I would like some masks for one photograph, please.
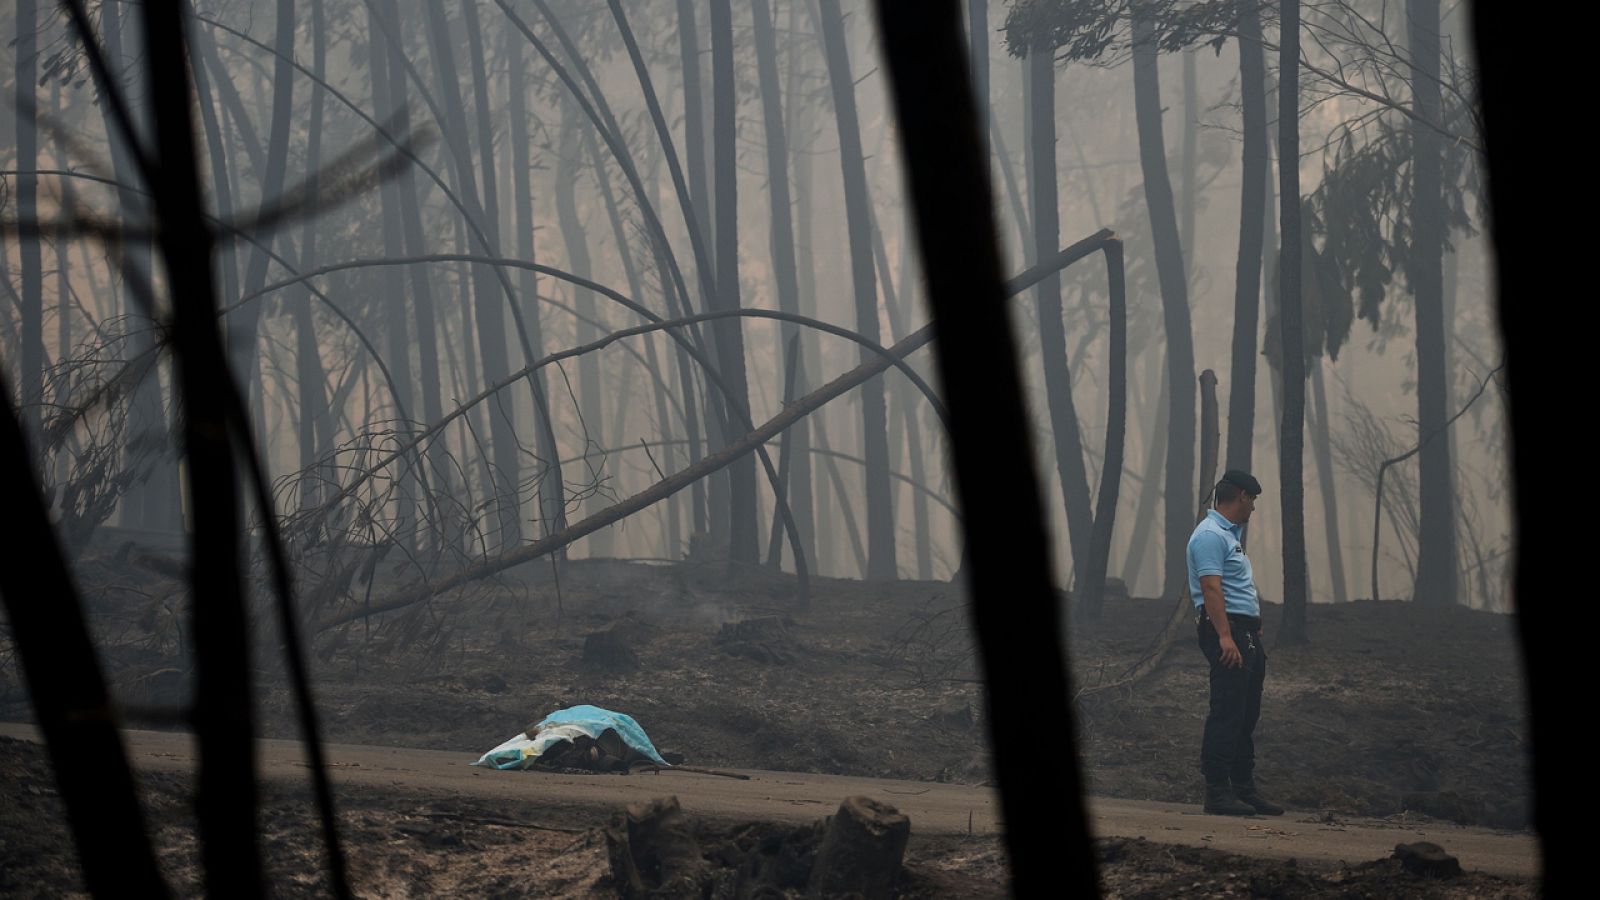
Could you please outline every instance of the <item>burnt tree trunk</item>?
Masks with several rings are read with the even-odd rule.
[[[699,242],[707,248],[706,258],[696,260],[696,267],[712,267],[713,271],[699,273],[697,280],[701,287],[701,309],[709,309],[714,300],[705,286],[715,280],[711,221],[712,203],[706,147],[706,120],[697,11],[693,0],[677,0],[677,21],[684,95],[685,162],[690,202],[686,225],[697,232]],[[695,511],[695,529],[725,535],[729,506],[727,473],[719,472],[704,486],[697,484],[692,499]],[[703,425],[709,448],[720,448],[721,434],[726,427],[716,395],[708,390]],[[691,440],[690,453],[699,454],[699,444]],[[714,359],[717,352],[714,339],[711,348]]]
[[[1127,315],[1123,247],[1120,240],[1107,241],[1104,253],[1109,287],[1108,315],[1110,326],[1108,359],[1109,377],[1106,433],[1099,490],[1097,498],[1089,556],[1079,580],[1081,600],[1087,619],[1096,620],[1101,613],[1123,468],[1126,431],[1127,397]]]
[[[1412,70],[1413,108],[1420,122],[1412,123],[1414,197],[1412,235],[1416,259],[1411,285],[1415,300],[1417,364],[1418,430],[1423,449],[1419,456],[1419,520],[1418,558],[1414,599],[1425,606],[1442,607],[1457,603],[1458,559],[1450,442],[1442,432],[1446,428],[1448,385],[1443,289],[1444,203],[1442,189],[1442,149],[1439,133],[1423,122],[1440,122],[1440,10],[1438,0],[1406,0],[1408,46]]]
[[[716,305],[721,310],[740,309],[737,214],[736,103],[731,0],[713,0],[709,3],[713,73],[713,138],[715,166],[715,225]],[[755,459],[746,455],[729,467],[729,556],[732,561],[754,565],[760,563],[760,543],[756,504]],[[723,401],[730,406],[727,424],[745,418],[749,406],[742,319],[730,318],[716,321],[712,330],[715,338],[718,372],[730,393]]]
[[[302,287],[294,290],[289,302],[296,329],[296,376],[299,411],[298,435],[299,467],[302,473],[301,504],[308,509],[318,503],[321,477],[304,477],[313,467],[323,448],[332,445],[332,420],[325,388],[326,376],[311,309],[310,290]],[[321,156],[325,92],[320,83],[324,76],[326,63],[326,38],[323,0],[311,0],[312,69],[314,74],[305,167],[308,188],[314,192]],[[316,266],[316,230],[314,217],[308,217],[302,226],[299,265],[300,271],[308,271]],[[404,403],[408,409],[411,405],[408,397]],[[393,296],[404,296],[399,289]]]
[[[385,336],[385,363],[394,375],[399,404],[406,409],[414,409],[410,356],[413,343],[406,301],[405,272],[400,266],[383,266],[381,274],[384,296],[375,299]],[[400,109],[393,95],[394,81],[390,80],[382,30],[375,27],[369,29],[369,58],[374,61],[370,67],[375,119],[390,122]],[[379,185],[379,209],[382,241],[385,255],[395,259],[405,256],[405,239],[403,231],[400,194],[403,187],[397,179],[386,179]],[[404,532],[417,512],[412,490],[404,489],[396,492],[395,516]],[[407,423],[406,428],[431,423]]]
[[[182,526],[179,488],[174,474],[176,466],[156,464],[149,469],[151,475],[145,482],[132,484],[123,499],[122,522],[129,527],[175,531]],[[170,444],[172,437],[168,417],[163,407],[159,380],[153,370],[136,388],[130,405],[128,426],[131,463],[152,449]],[[121,313],[129,316],[133,325],[129,349],[134,355],[146,352],[155,346],[151,315],[133,299],[136,290],[125,282],[136,275],[142,282],[140,289],[147,293],[153,285],[151,247],[149,239],[131,239],[124,244],[123,251],[127,264],[123,267],[124,287]],[[109,146],[113,172],[118,182],[118,206],[125,221],[148,220],[150,202],[131,187],[142,182],[129,148],[119,139],[112,139]],[[106,64],[117,77],[125,70],[123,13],[127,9],[119,4],[116,10],[101,8]],[[219,214],[228,215],[230,193],[225,183],[218,187]],[[135,122],[145,123],[147,106],[128,100]],[[225,285],[236,288],[231,268],[224,267]],[[128,39],[136,57],[138,53],[136,42]]]
[[[13,105],[16,147],[16,167],[20,173],[14,180],[16,215],[21,222],[37,221],[38,176],[31,173],[38,168],[36,113],[37,28],[35,0],[19,0],[15,13],[15,89],[22,93]],[[43,340],[43,295],[41,243],[37,234],[23,232],[18,235],[21,299],[20,408],[30,441],[38,437],[42,421],[45,352]]]
[[[935,354],[949,407],[955,474],[967,534],[972,616],[980,649],[988,723],[1015,721],[1027,706],[1061,725],[1070,742],[1073,729],[1065,653],[1060,643],[1041,493],[1029,443],[1018,355],[1004,304],[998,241],[978,115],[964,53],[957,0],[877,0],[881,38],[890,73],[890,88],[915,211],[937,349]],[[1074,744],[1067,743],[1064,758],[1042,768],[1035,764],[1025,743],[995,733],[993,744],[1012,875],[1011,891],[1017,896],[1094,895],[1098,890]],[[1009,491],[988,490],[994,471],[1009,473]]]
[[[1268,132],[1265,91],[1265,54],[1261,42],[1260,6],[1252,2],[1243,5],[1239,22],[1239,43],[1242,117],[1241,209],[1237,260],[1226,454],[1226,467],[1248,471],[1252,468],[1256,397],[1257,347],[1261,301],[1262,251],[1265,223],[1256,212],[1264,207],[1268,162]]]
[[[1310,370],[1315,415],[1314,454],[1318,471],[1319,489],[1322,500],[1329,558],[1329,567],[1335,601],[1341,603],[1349,601],[1341,546],[1337,494],[1331,447],[1331,430],[1321,363],[1318,359]]]
[[[1077,574],[1075,586],[1081,588],[1088,565],[1092,526],[1091,498],[1083,456],[1082,433],[1073,397],[1062,307],[1060,274],[1051,274],[1035,290],[1040,350],[1057,471],[1062,490],[1073,569]],[[1060,248],[1056,161],[1055,93],[1053,54],[1047,45],[1032,48],[1027,59],[1027,77],[1031,86],[1028,107],[1030,135],[1026,157],[1033,229],[1034,259],[1042,259]]]
[[[206,227],[195,148],[181,4],[169,1],[145,3],[145,62],[154,115],[157,176],[151,187],[158,223],[158,240],[172,304],[172,344],[184,402],[183,433],[193,517],[190,553],[191,631],[196,660],[192,714],[199,750],[196,811],[206,892],[216,896],[255,897],[263,892],[261,860],[256,837],[257,791],[249,625],[242,574],[241,516],[235,460],[247,421],[217,325],[218,304],[214,291],[213,235]],[[229,427],[227,409],[234,408],[237,420]]]
[[[455,171],[458,194],[467,206],[474,235],[488,238],[482,252],[493,257],[495,251],[497,223],[486,214],[468,141],[469,128],[465,114],[454,45],[442,4],[423,4],[427,14],[426,31],[439,85],[438,94],[446,120],[443,124],[445,143]],[[495,519],[492,527],[494,544],[503,549],[517,546],[521,541],[520,498],[518,492],[521,466],[520,453],[508,405],[498,399],[489,409],[489,448],[492,455],[492,483],[485,487],[491,492]],[[502,305],[495,296],[494,273],[488,264],[471,264],[472,306],[484,383],[499,383],[510,370]],[[486,156],[491,149],[481,148]]]
[[[871,213],[852,76],[843,18],[837,0],[819,0],[819,23],[836,117],[843,180],[857,333],[876,343],[880,337],[875,275],[871,249]],[[883,381],[876,378],[861,387],[862,425],[865,460],[865,502],[867,517],[867,579],[891,580],[897,577],[894,522],[889,496],[887,418]],[[860,358],[864,363],[869,357],[869,351],[861,350]]]
[[[1151,226],[1163,307],[1167,349],[1168,416],[1165,469],[1165,521],[1163,547],[1163,597],[1176,599],[1186,582],[1185,546],[1194,525],[1190,489],[1194,475],[1195,405],[1195,359],[1183,253],[1179,240],[1174,201],[1164,148],[1157,53],[1151,21],[1137,15],[1133,20],[1133,60],[1136,116],[1145,196]]]
[[[1279,112],[1279,192],[1281,237],[1279,291],[1283,415],[1280,432],[1280,478],[1284,569],[1283,620],[1279,639],[1282,643],[1297,644],[1306,642],[1307,571],[1305,551],[1303,462],[1306,353],[1304,347],[1302,296],[1302,215],[1299,178],[1298,93],[1299,51],[1299,0],[1286,0],[1281,5]]]
[[[800,314],[799,287],[789,179],[789,147],[778,78],[777,52],[769,0],[752,0],[754,40],[765,130],[769,211],[771,216],[770,239],[774,279],[779,310],[794,314]],[[801,422],[785,434],[787,444],[783,459],[789,476],[785,480],[790,504],[807,558],[815,559],[815,525],[811,495],[812,476],[808,422]],[[779,331],[778,371],[788,371],[791,365],[786,355],[800,333],[798,328],[790,324]]]
[[[534,236],[535,222],[532,206],[531,164],[527,91],[527,73],[523,59],[522,37],[513,31],[507,31],[506,38],[507,79],[511,154],[515,245],[518,258],[531,262],[536,260]],[[552,463],[551,473],[539,481],[539,519],[544,535],[564,527],[564,489],[559,472],[559,452],[555,435],[549,427],[549,415],[539,415],[536,409],[534,417],[535,446],[539,455]],[[518,271],[518,286],[532,350],[536,356],[544,352],[543,329],[536,274],[527,268]],[[547,382],[542,371],[534,377],[536,405],[548,402]]]
[[[560,101],[561,127],[556,160],[554,195],[557,221],[566,253],[568,271],[588,280],[593,275],[588,239],[576,202],[576,185],[587,150],[581,136],[588,127],[575,103],[564,95]],[[599,356],[586,354],[578,360],[578,405],[585,441],[584,452],[607,445],[602,427],[603,406]],[[573,306],[577,313],[574,327],[576,343],[587,343],[599,337],[601,332],[593,323],[597,317],[596,301],[592,291],[573,285],[571,292]],[[589,539],[589,553],[594,556],[610,555],[608,531]],[[605,506],[605,497],[596,494],[585,503],[584,514],[591,514]]]

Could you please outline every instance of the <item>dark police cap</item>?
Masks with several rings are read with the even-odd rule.
[[[1262,492],[1261,484],[1251,475],[1244,471],[1236,469],[1229,469],[1222,475],[1221,482],[1233,485],[1254,496],[1260,496]]]

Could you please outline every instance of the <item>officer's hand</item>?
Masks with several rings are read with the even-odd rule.
[[[1221,661],[1225,668],[1237,668],[1243,665],[1241,654],[1234,640],[1230,637],[1220,637]]]

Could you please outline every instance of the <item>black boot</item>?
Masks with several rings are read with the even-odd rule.
[[[1276,816],[1281,815],[1285,812],[1284,808],[1264,798],[1259,792],[1253,780],[1235,781],[1232,786],[1236,798],[1253,809],[1254,813],[1269,816]]]
[[[1207,784],[1205,792],[1204,812],[1208,814],[1243,816],[1255,815],[1256,811],[1254,807],[1239,798],[1232,787],[1226,783]]]

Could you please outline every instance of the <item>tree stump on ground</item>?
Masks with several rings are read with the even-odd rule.
[[[585,637],[581,660],[582,668],[613,674],[633,672],[640,668],[640,660],[632,647],[626,630],[610,627],[590,634]]]
[[[1429,842],[1417,842],[1408,844],[1397,844],[1392,857],[1400,860],[1404,868],[1413,873],[1430,877],[1452,877],[1460,875],[1462,871],[1458,860],[1444,851],[1439,845]]]
[[[648,896],[654,897],[699,896],[706,865],[689,819],[683,813],[677,797],[630,803],[625,814],[616,817],[606,831],[608,850],[613,876],[620,895],[625,898]]]
[[[910,832],[910,820],[893,807],[863,796],[853,796],[844,800],[836,814],[830,818],[810,876],[809,892],[826,896],[853,894],[871,900],[892,897],[894,884],[900,872]]]
[[[798,659],[796,644],[788,629],[788,619],[778,616],[764,616],[731,623],[725,623],[713,641],[724,653],[749,659],[766,664],[790,664]]]

